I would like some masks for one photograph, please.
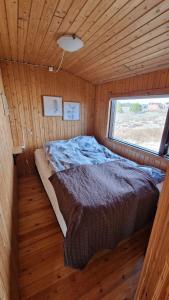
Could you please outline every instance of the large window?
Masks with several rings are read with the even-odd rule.
[[[163,155],[167,154],[169,141],[169,95],[164,96],[153,96],[120,98],[116,99],[111,99],[110,106],[109,137],[118,141],[129,144],[133,146],[142,148],[146,150],[154,152],[158,154]]]

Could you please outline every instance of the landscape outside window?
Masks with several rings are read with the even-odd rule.
[[[159,152],[160,145],[163,132],[168,109],[169,107],[169,98],[153,98],[149,98],[139,99],[115,100],[115,105],[114,122],[112,132],[112,137],[119,140],[157,152]]]

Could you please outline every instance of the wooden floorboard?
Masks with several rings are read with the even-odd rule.
[[[134,299],[134,295],[143,261],[149,235],[149,229],[141,231],[129,239],[121,243],[113,250],[107,250],[97,253],[84,270],[80,271],[64,266],[63,237],[49,201],[38,176],[33,176],[20,178],[19,187],[19,194],[20,198],[19,205],[19,252],[20,272],[19,276],[21,299],[38,300],[63,300],[67,299],[72,300],[94,300],[98,299],[111,300],[129,300]]]

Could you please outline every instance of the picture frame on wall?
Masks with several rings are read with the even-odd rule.
[[[63,120],[72,121],[79,121],[80,119],[80,103],[78,102],[64,102],[64,107]]]
[[[43,96],[43,108],[44,116],[49,117],[61,117],[63,115],[62,106],[62,97],[54,96]]]

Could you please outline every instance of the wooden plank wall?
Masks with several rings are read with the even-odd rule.
[[[49,140],[64,139],[83,134],[93,134],[93,115],[94,107],[95,87],[88,82],[61,70],[59,73],[50,73],[48,70],[28,65],[9,63],[1,63],[3,77],[6,94],[9,102],[11,127],[14,146],[20,146],[25,145],[25,152],[18,159],[18,169],[20,175],[34,173],[34,168],[33,153],[34,149],[42,147],[45,142]],[[64,101],[76,101],[81,103],[81,117],[80,121],[63,121],[61,117],[43,117],[42,100],[42,95],[62,96]]]
[[[160,198],[158,208],[155,219],[146,255],[137,291],[135,296],[135,300],[146,300],[150,299],[155,300],[165,300],[169,299],[169,200],[169,168]]]
[[[95,135],[101,142],[114,151],[120,154],[140,163],[152,165],[160,168],[165,169],[168,164],[168,161],[164,159],[157,156],[152,155],[140,150],[137,150],[133,148],[119,143],[114,141],[111,141],[106,138],[107,128],[108,113],[109,101],[111,97],[130,96],[136,95],[157,94],[162,94],[166,93],[169,94],[169,69],[165,69],[165,70],[153,72],[148,74],[142,75],[137,76],[122,80],[114,81],[104,84],[96,86],[95,116]]]
[[[16,210],[17,206],[16,202],[17,202],[16,194],[15,189],[16,191],[16,177],[14,174],[14,168],[12,152],[13,147],[12,142],[10,126],[9,120],[8,116],[4,115],[4,107],[1,95],[0,96],[0,299],[6,300],[10,299],[17,300],[19,299],[17,287],[17,242],[16,238],[17,224]],[[0,93],[4,93],[3,87],[1,73],[0,71]]]

